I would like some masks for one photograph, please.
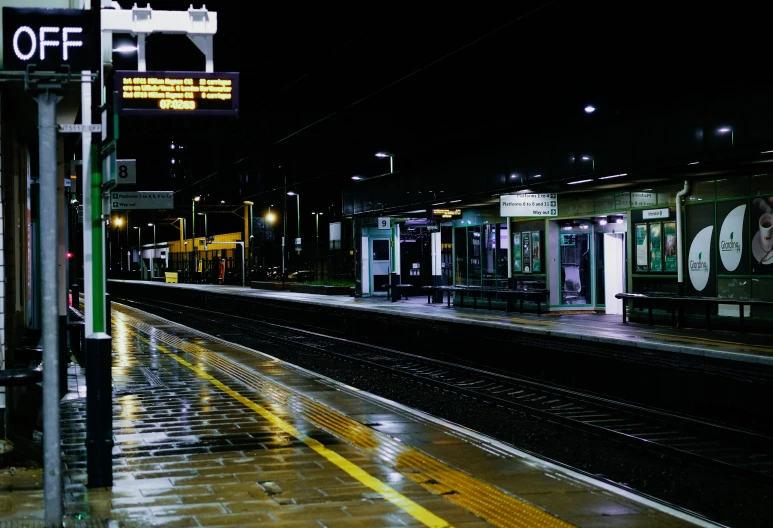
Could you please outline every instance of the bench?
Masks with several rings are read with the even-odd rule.
[[[508,313],[512,311],[512,303],[513,299],[519,301],[520,305],[520,312],[523,313],[523,304],[525,300],[537,303],[538,313],[541,316],[541,303],[548,303],[549,290],[543,289],[507,289],[488,287],[460,286],[424,286],[421,288],[428,291],[428,304],[432,303],[433,294],[438,291],[447,293],[449,308],[451,305],[451,297],[453,293],[460,293],[460,307],[464,307],[464,297],[468,295],[473,298],[473,308],[477,308],[477,299],[486,296],[488,303],[488,309],[491,310],[491,301],[494,295],[503,295],[506,300],[506,310]]]
[[[387,284],[383,286],[387,289],[387,298],[390,300],[393,288],[397,293],[397,300],[398,300],[404,297],[407,300],[415,285],[409,284],[399,284],[395,285]]]
[[[680,316],[681,321],[684,305],[689,303],[705,305],[706,329],[710,329],[711,308],[715,305],[724,304],[739,306],[739,319],[740,325],[743,329],[745,319],[743,306],[760,306],[773,307],[773,301],[734,299],[715,297],[700,297],[653,293],[649,294],[625,293],[619,293],[614,296],[623,301],[622,319],[623,324],[627,324],[626,315],[627,300],[637,300],[648,306],[648,324],[652,326],[652,303],[666,301],[670,303],[671,311],[672,326],[677,327],[676,309],[679,308]]]

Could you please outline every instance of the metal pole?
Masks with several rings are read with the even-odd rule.
[[[57,229],[58,220],[55,214],[40,214],[41,236],[42,334],[44,368],[43,372],[44,476],[45,523],[47,527],[61,526],[63,513],[60,432],[59,353],[59,328],[57,296],[58,288],[57,257],[58,242]],[[58,96],[49,91],[37,96],[38,110],[40,189],[40,211],[57,211],[56,121],[56,107]]]
[[[192,201],[192,238],[191,240],[192,244],[191,251],[193,258],[193,262],[192,264],[194,268],[193,271],[194,274],[197,270],[195,255],[195,197]]]
[[[241,257],[242,265],[242,285],[244,288],[245,284],[245,253],[244,249],[245,247],[243,243],[242,244],[242,259]]]

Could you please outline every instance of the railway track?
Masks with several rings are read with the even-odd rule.
[[[773,485],[773,438],[759,433],[702,419],[670,413],[542,382],[537,380],[486,371],[467,366],[317,333],[263,320],[257,328],[255,319],[168,303],[145,304],[130,300],[121,300],[128,305],[157,314],[228,340],[234,340],[238,335],[248,336],[289,348],[376,371],[381,375],[395,376],[444,391],[448,394],[475,399],[493,406],[533,416],[569,427],[608,437],[630,445],[746,479]]]

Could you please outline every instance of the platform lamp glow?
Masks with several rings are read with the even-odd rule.
[[[123,218],[119,217],[114,218],[114,223],[117,229],[118,249],[118,253],[120,265],[120,270],[123,271],[121,252],[120,233],[120,228],[123,224]]]
[[[151,279],[155,278],[154,277],[154,270],[155,266],[154,264],[156,252],[156,225],[153,223],[148,223],[149,227],[153,226],[153,246],[152,253],[150,261],[151,267]]]
[[[142,252],[141,235],[141,226],[134,226],[133,228],[138,230],[138,251],[140,271],[140,275],[141,279],[144,279],[143,268],[144,270],[144,261]]]
[[[380,158],[387,158],[388,156],[390,163],[390,173],[394,173],[394,164],[393,162],[394,154],[393,154],[389,152],[377,152],[375,155]]]

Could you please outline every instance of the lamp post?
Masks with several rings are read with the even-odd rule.
[[[293,191],[290,191],[286,194],[289,196],[294,196],[296,197],[297,207],[297,237],[299,240],[301,236],[300,233],[300,215],[299,198],[299,194]]]
[[[154,277],[154,264],[156,249],[156,225],[153,223],[148,223],[148,226],[153,226],[153,244],[152,255],[150,260],[151,266],[151,281]]]
[[[265,219],[266,223],[273,229],[273,223],[276,219],[276,215],[271,211],[271,204],[268,209],[268,213],[266,214]],[[265,226],[264,228],[264,261],[263,263],[264,275],[266,270],[266,263],[265,258],[266,250],[265,246],[268,238],[265,232]],[[271,264],[271,260],[270,257],[268,263],[270,267]],[[273,239],[273,231],[272,233],[272,241]],[[273,243],[271,247],[273,250]]]
[[[381,158],[387,158],[388,156],[390,163],[390,173],[394,173],[394,167],[393,160],[394,154],[393,154],[389,152],[379,152],[375,154],[375,156]]]
[[[120,265],[120,270],[123,271],[122,258],[121,246],[120,241],[120,228],[123,223],[123,219],[120,217],[116,217],[114,220],[117,229],[118,249],[118,253]]]
[[[254,238],[253,235],[253,207],[254,203],[252,201],[244,200],[243,204],[248,207],[249,214],[245,216],[245,221],[247,224],[247,228],[245,234],[246,241],[247,247],[247,255],[245,255],[248,259],[249,264],[249,269],[252,270],[252,258],[253,252],[252,243]]]
[[[194,268],[192,273],[195,273],[196,269],[195,254],[195,203],[200,201],[200,196],[197,196],[192,199],[192,235],[191,240],[192,244],[191,251],[193,258],[193,266]]]
[[[143,268],[144,270],[144,262],[142,253],[141,236],[141,226],[134,226],[134,229],[138,229],[138,251],[140,270],[140,275],[141,279],[144,279]]]
[[[205,249],[206,247],[206,241],[208,237],[207,217],[207,213],[203,213],[199,212],[201,213],[197,213],[197,215],[203,216],[205,221]]]
[[[316,233],[315,256],[315,280],[318,280],[317,271],[319,262],[318,258],[319,248],[319,216],[324,213],[318,212],[320,213],[311,212],[316,218]]]

